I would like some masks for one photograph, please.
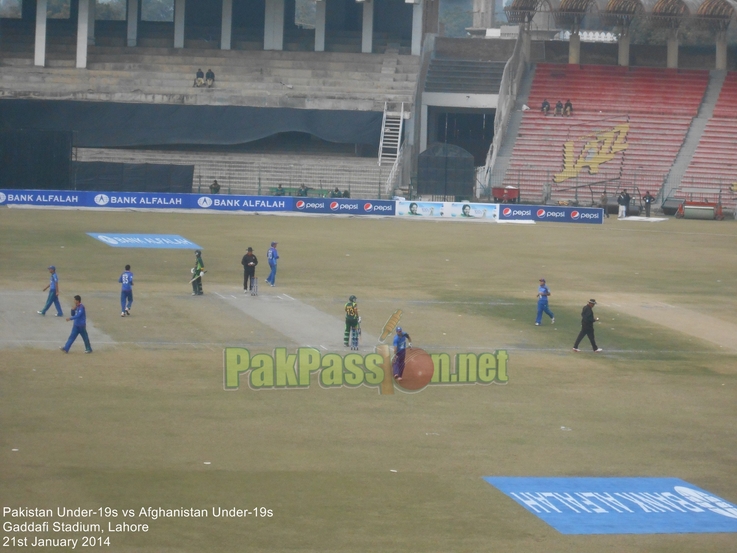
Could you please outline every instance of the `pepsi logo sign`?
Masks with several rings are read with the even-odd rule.
[[[571,219],[576,220],[580,217],[580,213],[578,211],[574,210],[570,212]]]
[[[305,201],[301,200],[298,200],[296,203],[296,208],[299,209],[304,209],[305,207]]]
[[[537,217],[542,218],[546,217],[546,213],[545,209],[538,209],[537,212]]]
[[[512,209],[507,207],[502,210],[502,215],[506,217],[510,216],[512,212]]]
[[[366,203],[363,207],[364,212],[371,212],[373,209],[373,205],[370,203]]]
[[[339,203],[336,201],[334,201],[330,203],[330,206],[329,206],[332,211],[337,211],[339,208]]]

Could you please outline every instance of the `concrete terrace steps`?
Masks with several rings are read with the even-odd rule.
[[[49,52],[46,68],[33,67],[31,51],[23,58],[8,52],[0,52],[2,95],[6,97],[23,97],[107,101],[148,102],[205,105],[223,105],[274,106],[317,109],[382,110],[384,102],[412,104],[420,64],[416,57],[393,54],[380,55],[274,51],[256,52],[210,51],[188,51],[170,48],[130,48],[90,47],[89,69],[74,69],[75,59],[70,53]],[[214,69],[217,81],[212,89],[192,88],[196,68]]]
[[[433,58],[430,63],[424,89],[427,92],[458,92],[488,94],[498,94],[505,63],[500,62],[460,60],[437,58]]]
[[[176,72],[118,71],[113,70],[89,72],[80,75],[79,70],[71,68],[48,68],[31,70],[15,67],[7,67],[0,75],[0,79],[7,82],[18,81],[53,82],[63,84],[87,83],[89,84],[130,86],[134,85],[192,87],[193,77]],[[402,86],[388,78],[375,78],[362,74],[354,74],[348,84],[346,80],[311,77],[288,77],[277,75],[254,75],[248,79],[248,89],[280,89],[288,85],[289,90],[299,88],[324,88],[339,91],[350,91],[359,88],[363,90],[393,92],[410,95],[414,90],[413,83],[407,81],[409,86]],[[213,89],[202,88],[191,92],[209,93],[217,90],[234,89],[243,90],[243,80],[229,74],[222,79],[217,79]]]
[[[376,199],[381,194],[390,169],[377,166],[376,158],[358,158],[351,156],[329,156],[316,154],[304,155],[290,153],[278,154],[139,150],[95,149],[78,149],[78,161],[103,161],[121,163],[160,163],[195,165],[193,192],[208,193],[208,185],[216,178],[221,185],[223,193],[245,194],[268,194],[268,189],[279,184],[289,187],[296,187],[303,183],[310,188],[331,190],[337,186],[341,190],[350,189],[352,198]]]

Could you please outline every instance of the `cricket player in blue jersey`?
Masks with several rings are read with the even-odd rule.
[[[535,325],[540,326],[542,322],[542,316],[544,311],[551,319],[551,324],[555,323],[554,315],[550,310],[548,306],[548,297],[550,296],[550,292],[543,277],[539,281],[537,311],[537,315]]]
[[[42,291],[50,290],[49,291],[46,303],[42,310],[36,312],[44,317],[46,312],[51,306],[53,304],[57,311],[56,317],[62,317],[63,315],[62,309],[58,298],[59,294],[59,289],[58,276],[54,265],[47,267],[50,274],[50,283]]]
[[[272,242],[270,247],[267,252],[267,260],[271,269],[270,273],[266,280],[272,287],[275,286],[275,278],[277,270],[277,261],[279,257],[276,246],[277,246],[277,242]]]
[[[405,365],[406,348],[411,348],[411,339],[408,333],[405,333],[401,327],[396,327],[396,334],[393,342],[394,348],[393,373],[396,380],[401,381]]]
[[[79,334],[83,339],[85,347],[85,353],[92,353],[92,350],[86,328],[86,313],[84,305],[81,302],[81,298],[78,294],[74,296],[75,306],[70,317],[65,320],[70,321],[74,321],[71,334],[66,344],[60,348],[64,353],[68,353],[71,346]]]
[[[122,284],[120,300],[121,304],[121,317],[129,316],[133,300],[132,288],[134,275],[130,270],[130,265],[126,265],[124,271],[119,278],[119,283]]]

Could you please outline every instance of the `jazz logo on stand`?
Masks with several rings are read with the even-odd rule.
[[[617,153],[628,149],[627,136],[629,129],[629,123],[622,123],[608,130],[585,136],[580,139],[585,141],[578,154],[575,153],[575,141],[568,141],[564,143],[564,153],[563,157],[564,167],[562,171],[554,176],[554,182],[559,183],[579,175],[584,169],[588,168],[588,174],[592,175],[598,173],[601,165],[614,159]]]

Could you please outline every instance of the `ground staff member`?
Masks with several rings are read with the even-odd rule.
[[[92,350],[86,328],[86,311],[84,306],[81,302],[81,297],[75,294],[74,299],[76,308],[72,309],[71,317],[66,319],[68,321],[74,321],[71,334],[65,345],[59,348],[65,353],[68,353],[71,346],[79,334],[83,339],[85,347],[85,353],[92,353]]]
[[[582,328],[577,338],[573,347],[573,352],[580,352],[579,345],[584,336],[588,336],[594,352],[600,352],[603,350],[597,347],[594,334],[594,323],[600,319],[594,316],[593,308],[596,303],[595,299],[590,299],[586,306],[583,307],[582,312]]]
[[[541,278],[539,281],[537,312],[535,325],[539,326],[541,325],[543,312],[547,314],[551,319],[551,324],[555,323],[554,314],[549,310],[548,301],[548,297],[551,295],[546,283],[545,279]]]
[[[641,198],[644,202],[645,206],[646,217],[650,217],[651,206],[654,201],[655,201],[655,197],[652,196],[648,190],[645,195]]]
[[[349,347],[350,343],[351,331],[357,332],[357,327],[360,319],[357,304],[357,299],[355,295],[351,295],[348,302],[345,305],[345,322],[344,345]]]
[[[62,317],[63,315],[62,309],[58,298],[59,294],[59,289],[58,276],[54,265],[47,267],[50,274],[50,283],[42,291],[50,290],[49,291],[46,303],[42,310],[36,312],[43,316],[53,303],[57,311],[56,317]]]

